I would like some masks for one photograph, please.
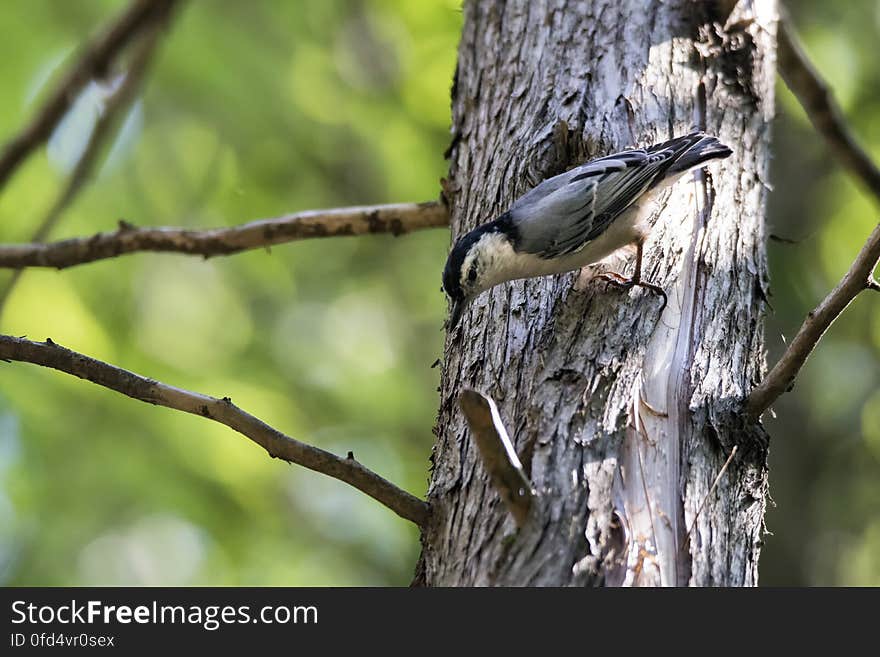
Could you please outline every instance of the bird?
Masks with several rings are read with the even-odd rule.
[[[621,248],[634,245],[636,249],[635,268],[630,279],[612,271],[600,276],[609,283],[622,288],[643,287],[663,298],[661,313],[667,303],[663,288],[642,279],[642,250],[650,228],[649,221],[661,193],[689,171],[732,154],[732,150],[714,137],[698,130],[645,148],[625,150],[592,160],[563,173],[545,180],[523,195],[495,220],[483,224],[460,237],[450,251],[443,272],[443,288],[450,301],[450,314],[446,326],[448,332],[455,328],[468,304],[482,292],[507,281],[565,273],[598,262]]]

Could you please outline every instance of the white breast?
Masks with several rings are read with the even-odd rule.
[[[587,243],[578,251],[561,257],[548,259],[524,252],[516,252],[506,237],[498,233],[487,234],[480,242],[481,260],[484,264],[484,274],[480,282],[481,289],[488,289],[498,284],[511,280],[564,273],[598,262],[623,247],[645,238],[648,227],[647,221],[654,209],[656,199],[649,195],[617,217],[603,234]]]

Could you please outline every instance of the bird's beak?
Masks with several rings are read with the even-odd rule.
[[[458,298],[453,300],[450,315],[446,325],[448,334],[457,326],[466,305],[466,302],[464,298]]]

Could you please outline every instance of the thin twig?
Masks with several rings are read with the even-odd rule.
[[[687,531],[686,538],[689,539],[698,519],[708,500],[712,495],[716,489],[722,477],[728,468],[738,450],[738,446],[735,445],[727,459],[715,478],[708,492],[702,501],[700,506]],[[686,545],[688,541],[683,541],[682,546]]]
[[[842,112],[827,84],[821,77],[807,57],[791,28],[787,17],[783,17],[778,24],[778,47],[777,58],[779,71],[789,89],[794,93],[816,130],[823,136],[835,155],[871,192],[880,203],[880,170],[857,141],[846,122]]]
[[[163,0],[156,6],[163,8],[161,12],[154,9],[151,15],[150,27],[142,37],[123,80],[119,87],[106,102],[104,111],[97,121],[84,150],[61,192],[31,237],[31,242],[40,243],[47,237],[62,215],[94,173],[102,149],[119,124],[122,114],[135,98],[157,47],[160,34],[169,17],[176,0]],[[0,315],[21,275],[21,270],[13,274],[0,291]]]
[[[75,238],[46,244],[36,243],[0,245],[0,268],[46,267],[64,268],[139,251],[172,252],[209,257],[229,254],[308,238],[385,233],[397,235],[421,229],[447,226],[449,221],[446,207],[440,202],[364,206],[302,212],[277,218],[260,220],[233,227],[198,230],[170,227],[135,227],[122,221],[118,230],[81,238]]]
[[[33,118],[21,131],[6,143],[0,155],[0,189],[12,174],[34,149],[44,143],[69,109],[83,87],[91,80],[105,76],[115,59],[144,27],[154,21],[156,16],[165,13],[175,0],[133,0],[129,7],[96,37],[82,48],[73,65],[57,85]]]
[[[497,489],[502,500],[514,518],[518,527],[522,527],[526,522],[532,503],[534,492],[504,427],[494,401],[487,396],[473,390],[465,389],[459,396],[459,402],[470,427],[485,467],[489,473],[493,485]]]
[[[859,293],[877,285],[872,275],[880,259],[880,223],[871,234],[848,271],[837,285],[807,317],[781,357],[761,383],[752,390],[746,402],[746,411],[750,419],[757,419],[782,394],[790,389],[797,375],[827,329]]]
[[[230,427],[264,448],[270,455],[346,482],[379,502],[399,515],[421,527],[426,525],[430,513],[427,503],[406,492],[365,467],[352,458],[341,458],[329,452],[293,439],[239,408],[228,398],[220,399],[170,386],[141,376],[65,348],[49,340],[42,343],[0,334],[0,360],[27,362],[58,370],[92,382],[138,400],[204,417]]]

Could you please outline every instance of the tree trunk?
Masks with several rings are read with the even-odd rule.
[[[760,427],[746,427],[737,409],[764,369],[762,319],[767,283],[764,218],[775,68],[775,0],[741,0],[728,21],[731,2],[608,0],[472,0],[465,3],[464,25],[452,95],[454,142],[447,190],[454,236],[494,218],[539,181],[589,159],[632,145],[646,146],[700,127],[732,147],[735,155],[676,185],[663,205],[646,248],[645,277],[666,289],[670,303],[659,317],[660,300],[642,288],[625,293],[592,279],[593,271],[507,283],[479,297],[446,343],[437,434],[429,496],[435,514],[425,535],[416,583],[437,585],[756,585],[767,486],[766,455]],[[538,495],[526,522],[519,530],[491,484],[456,399],[468,387],[492,396]],[[631,272],[632,257],[625,253],[604,264],[617,271]]]

